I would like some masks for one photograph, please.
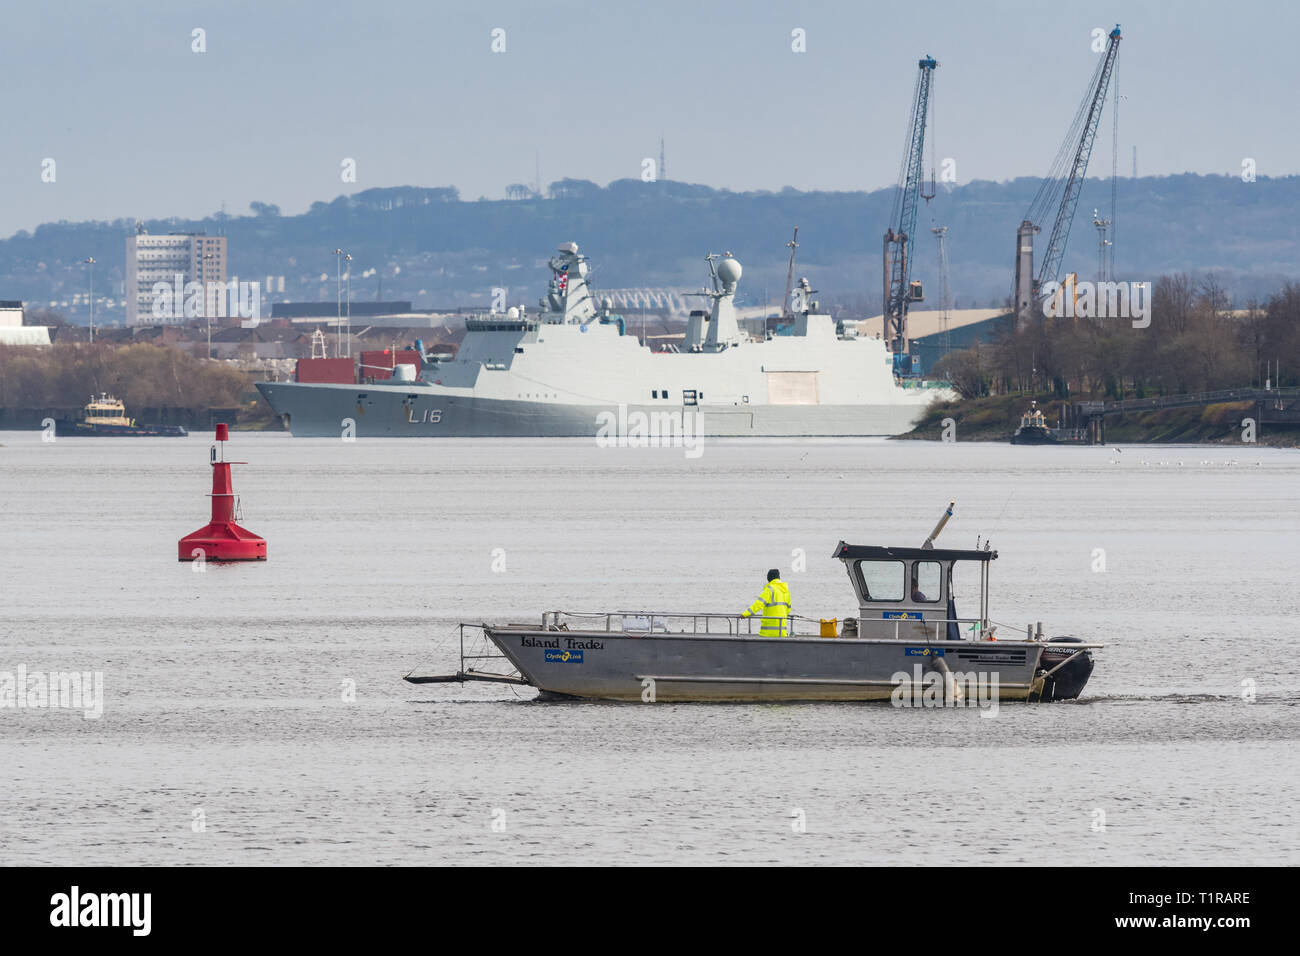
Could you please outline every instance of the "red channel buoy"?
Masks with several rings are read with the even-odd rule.
[[[214,444],[211,450],[213,477],[211,500],[211,519],[208,525],[180,539],[178,546],[179,561],[198,561],[221,562],[267,560],[267,545],[265,540],[235,523],[236,499],[232,489],[231,465],[248,463],[224,461],[224,445]],[[216,443],[223,443],[229,440],[228,426],[222,422],[216,425]]]

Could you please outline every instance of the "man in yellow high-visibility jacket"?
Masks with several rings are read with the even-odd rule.
[[[789,618],[791,611],[791,600],[789,588],[780,578],[780,571],[772,568],[767,575],[767,584],[758,598],[741,616],[746,617],[761,613],[760,636],[769,637],[783,637],[791,635]]]

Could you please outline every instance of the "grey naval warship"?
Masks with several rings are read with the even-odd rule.
[[[889,436],[909,431],[933,401],[957,397],[947,388],[904,387],[896,377],[884,342],[838,326],[830,314],[820,313],[805,280],[796,291],[791,333],[753,337],[741,328],[733,302],[743,268],[733,257],[707,256],[713,288],[697,293],[712,304],[691,314],[682,342],[653,350],[628,333],[608,301],[598,304],[588,281],[588,261],[569,241],[549,261],[552,277],[537,315],[513,307],[505,313],[467,318],[465,338],[453,358],[429,355],[419,346],[418,366],[397,366],[392,379],[372,384],[261,382],[256,386],[294,436],[336,436],[349,427],[357,437],[597,437],[648,427],[712,436]]]

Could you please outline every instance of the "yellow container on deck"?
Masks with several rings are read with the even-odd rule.
[[[838,636],[838,619],[820,619],[820,628],[819,637],[834,638]]]

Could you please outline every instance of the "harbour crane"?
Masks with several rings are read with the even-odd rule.
[[[884,338],[894,356],[894,368],[901,373],[911,373],[911,364],[908,360],[907,313],[910,303],[923,301],[922,283],[910,279],[911,259],[922,172],[924,143],[930,97],[937,61],[928,55],[919,61],[905,150],[891,216],[891,225],[883,237],[883,294]]]
[[[1018,323],[1028,321],[1035,311],[1045,286],[1057,280],[1109,86],[1117,59],[1122,33],[1117,25],[1109,34],[1103,56],[1096,68],[1081,104],[1052,165],[1017,232],[1017,248],[1013,296]],[[1037,275],[1033,271],[1034,249],[1033,237],[1048,215],[1052,215],[1052,227]]]

